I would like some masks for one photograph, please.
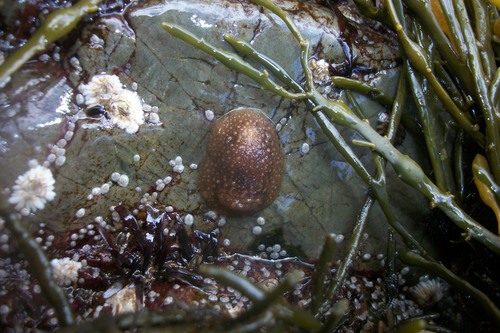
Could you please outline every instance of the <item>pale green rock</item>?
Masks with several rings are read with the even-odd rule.
[[[276,124],[286,118],[279,135],[286,157],[286,170],[280,195],[271,206],[253,216],[227,217],[225,226],[221,228],[221,239],[229,239],[234,250],[256,250],[258,244],[272,245],[279,242],[289,255],[318,256],[326,233],[344,234],[348,239],[367,192],[367,187],[329,142],[303,104],[280,99],[261,89],[249,79],[228,69],[213,59],[170,35],[161,28],[160,23],[166,21],[180,25],[213,44],[230,50],[230,46],[223,42],[223,33],[231,33],[251,42],[253,46],[279,63],[300,81],[301,75],[298,45],[281,21],[274,16],[246,2],[197,0],[180,1],[157,4],[144,3],[128,10],[123,16],[103,17],[85,27],[65,62],[68,79],[59,76],[57,80],[44,80],[44,75],[53,75],[53,69],[47,68],[28,75],[25,69],[13,77],[12,87],[0,93],[0,150],[1,188],[11,188],[18,175],[28,170],[28,161],[33,158],[42,163],[48,155],[47,144],[54,143],[64,134],[68,119],[82,110],[75,102],[76,87],[99,73],[117,74],[128,90],[137,82],[138,93],[148,105],[157,106],[161,125],[144,124],[136,134],[128,134],[117,128],[105,130],[89,126],[90,120],[78,120],[73,138],[66,148],[66,163],[61,167],[51,166],[56,178],[56,199],[27,220],[44,221],[56,228],[72,228],[88,224],[97,216],[110,217],[110,207],[121,203],[136,204],[146,191],[154,188],[156,180],[170,175],[175,179],[157,196],[160,203],[173,206],[183,214],[188,213],[194,215],[194,228],[208,231],[216,226],[211,222],[203,222],[203,218],[211,208],[204,205],[197,188],[198,170],[188,168],[191,163],[199,164],[203,156],[210,123],[205,116],[205,110],[211,109],[217,118],[235,107],[261,108]],[[362,22],[353,23],[358,31],[355,39],[361,47],[352,46],[354,65],[372,69],[374,83],[392,94],[399,74],[398,53],[395,37],[372,29]],[[291,12],[304,35],[312,41],[312,50],[323,50],[317,55],[339,66],[349,60],[337,40],[344,37],[331,10],[303,3],[299,12],[294,1],[277,1],[280,5]],[[393,206],[405,224],[418,227],[427,211],[425,200],[397,179],[388,167],[388,180]],[[361,251],[374,254],[385,252],[387,225],[379,209],[375,207],[366,232],[368,236]],[[87,201],[91,189],[109,181],[113,172],[128,174],[130,181],[126,188],[114,185],[106,195]],[[30,90],[20,92],[16,90],[37,78],[43,82],[32,85],[41,92],[40,99],[25,104],[22,99]],[[385,111],[380,105],[358,96],[363,109],[374,126],[378,112]],[[401,149],[421,160],[411,135],[407,135]],[[182,174],[175,174],[168,162],[181,155],[185,169]],[[368,149],[355,147],[355,150],[372,171],[371,153]],[[259,216],[264,217],[266,222],[260,235],[253,235],[252,230]],[[83,73],[75,73],[68,61],[73,55],[79,59]],[[341,130],[348,142],[358,137],[355,133]],[[86,211],[85,217],[74,219],[75,212],[83,206]],[[94,34],[105,42],[101,47],[90,42]],[[305,155],[299,150],[305,141],[311,150]],[[353,20],[355,14],[341,7]],[[7,200],[9,193],[4,193],[1,200]],[[133,161],[136,154],[140,156],[139,162]],[[53,125],[39,126],[56,120]],[[370,43],[363,42],[363,33],[366,38]],[[14,109],[11,117],[5,114]]]

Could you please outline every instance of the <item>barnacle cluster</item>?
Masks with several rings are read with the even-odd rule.
[[[311,69],[314,80],[314,82],[319,83],[324,83],[330,80],[329,66],[330,66],[328,62],[324,59],[320,59],[318,60],[314,59],[310,59],[309,65]]]
[[[105,74],[94,75],[87,84],[82,84],[77,88],[83,96],[87,106],[92,107],[97,105],[102,106],[109,116],[112,124],[124,130],[128,133],[136,133],[141,125],[144,123],[144,114],[142,101],[136,92],[124,88],[118,76]]]

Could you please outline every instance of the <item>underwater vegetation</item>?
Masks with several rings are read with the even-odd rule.
[[[160,192],[181,182],[180,175],[199,169],[194,163],[186,170],[180,155],[168,162],[174,172],[157,180],[137,201],[125,200],[110,207],[113,223],[99,217],[82,229],[54,230],[41,221],[33,232],[22,218],[44,209],[56,196],[51,167],[65,164],[65,147],[72,139],[78,121],[91,119],[100,130],[112,130],[114,126],[132,136],[143,128],[161,123],[134,91],[126,89],[116,75],[96,74],[79,87],[83,109],[70,121],[63,136],[42,166],[34,159],[29,170],[16,179],[7,203],[1,205],[1,231],[6,232],[27,261],[13,265],[2,263],[2,275],[30,271],[38,282],[28,284],[20,297],[26,305],[31,293],[49,303],[52,314],[34,321],[41,310],[34,306],[15,312],[16,290],[5,288],[0,299],[0,319],[12,331],[23,329],[16,325],[67,332],[146,330],[144,331],[203,332],[330,332],[369,331],[373,332],[470,331],[494,332],[500,328],[500,294],[498,260],[500,253],[500,119],[499,104],[500,70],[498,64],[500,37],[493,32],[499,16],[498,9],[485,0],[353,1],[364,16],[396,32],[399,43],[402,67],[394,97],[362,81],[331,74],[335,71],[323,60],[315,59],[309,42],[295,23],[293,15],[282,9],[279,1],[250,0],[283,24],[299,45],[300,74],[298,79],[243,38],[221,31],[221,36],[232,51],[215,46],[184,28],[181,23],[162,22],[163,30],[255,82],[260,88],[289,101],[303,102],[329,141],[367,186],[366,196],[349,239],[325,231],[321,253],[317,259],[288,257],[280,244],[260,248],[265,257],[226,252],[230,241],[219,236],[226,219],[211,210],[202,221],[218,226],[208,233],[193,229],[194,215],[157,200]],[[235,119],[242,110],[231,112],[213,122],[206,158],[199,166],[201,194],[209,204],[237,214],[256,212],[273,202],[282,182],[283,157],[273,123],[257,110],[243,109],[257,120]],[[390,197],[391,181],[403,182],[427,199],[432,212],[420,228],[429,228],[436,238],[423,241],[401,222]],[[359,271],[353,264],[359,258],[370,214],[377,205],[385,216],[387,232],[386,252],[380,257],[383,271]],[[423,166],[399,148],[406,129],[419,135],[431,166]],[[109,180],[90,190],[89,201],[130,185],[129,176],[114,171]],[[364,95],[389,109],[376,125],[370,124],[365,111],[353,97],[355,93]],[[89,3],[54,34],[59,39],[100,1],[81,1],[74,7]],[[243,142],[235,151],[218,149],[233,136],[247,130],[258,138],[250,144]],[[5,85],[20,63],[14,64],[7,58],[0,69],[0,84]],[[324,90],[326,80],[336,88],[346,90],[346,99],[331,99]],[[414,267],[420,274],[411,288],[404,284],[408,268],[399,269],[403,265]],[[21,60],[33,56],[32,48],[12,53]],[[345,254],[338,262],[334,260],[341,242],[347,242]],[[372,169],[359,157],[359,149],[372,158]],[[347,127],[359,135],[346,139],[339,129]],[[266,221],[260,216],[252,233],[259,234]],[[73,219],[80,219],[87,214],[84,207],[77,210]],[[36,37],[51,32],[42,24]],[[309,144],[301,145],[301,154],[310,152]],[[399,179],[385,177],[391,168]],[[249,156],[238,155],[239,149],[248,149]],[[215,115],[207,111],[204,116],[211,122]],[[250,165],[251,175],[239,170]],[[264,150],[261,164],[254,160]],[[49,20],[59,21],[57,10]],[[71,12],[69,8],[60,10],[60,16]],[[136,154],[132,161],[139,163],[142,157]],[[406,303],[408,294],[415,300]],[[237,186],[250,184],[243,190]]]

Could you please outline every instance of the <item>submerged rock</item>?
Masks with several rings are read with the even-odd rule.
[[[279,18],[249,2],[225,0],[183,0],[172,2],[145,1],[129,6],[124,12],[98,17],[84,26],[77,41],[63,54],[63,72],[57,61],[49,61],[48,67],[39,59],[24,67],[0,94],[0,166],[4,171],[0,179],[3,189],[12,188],[17,177],[28,169],[28,160],[35,159],[52,170],[55,178],[55,198],[28,220],[45,221],[56,229],[87,225],[101,217],[113,223],[111,208],[121,203],[142,202],[160,202],[193,216],[193,227],[208,232],[218,227],[233,249],[259,253],[258,247],[280,244],[282,256],[299,255],[305,258],[318,256],[325,234],[333,232],[348,239],[365,198],[367,187],[324,135],[303,104],[285,100],[261,89],[250,79],[229,69],[214,59],[166,33],[159,24],[165,21],[175,23],[221,48],[232,50],[224,41],[223,34],[230,33],[250,42],[254,47],[280,64],[298,81],[303,80],[298,44]],[[285,153],[285,175],[278,197],[269,207],[251,216],[227,217],[209,210],[202,199],[198,187],[198,165],[202,159],[211,121],[237,107],[260,108],[274,122]],[[292,15],[302,33],[311,40],[312,55],[320,71],[317,82],[330,98],[343,98],[344,94],[331,85],[327,77],[332,74],[364,79],[392,94],[399,71],[398,49],[395,36],[380,26],[360,17],[348,2],[334,9],[292,1],[276,1],[279,5]],[[103,73],[118,76],[125,89],[135,91],[143,101],[144,123],[127,132],[107,120],[104,108],[96,117],[89,117],[85,103],[77,88]],[[425,213],[425,201],[411,192],[388,170],[392,204],[404,223],[411,225],[418,222]],[[366,232],[369,236],[363,251],[375,254],[385,250],[386,220],[378,208],[374,208]],[[357,98],[374,127],[383,107],[362,97]],[[373,171],[371,151],[357,147],[353,149]],[[414,156],[419,154],[410,135],[406,137],[401,149]],[[357,133],[340,129],[348,142],[359,137]],[[1,199],[7,201],[10,195],[7,189]],[[84,207],[84,216],[74,217]]]

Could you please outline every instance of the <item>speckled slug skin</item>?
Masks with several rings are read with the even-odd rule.
[[[209,136],[206,154],[200,165],[200,190],[208,205],[221,209],[228,213],[240,215],[253,213],[270,205],[278,194],[283,176],[284,166],[284,158],[274,124],[264,113],[256,109],[237,109],[227,113],[215,122],[212,126]]]

